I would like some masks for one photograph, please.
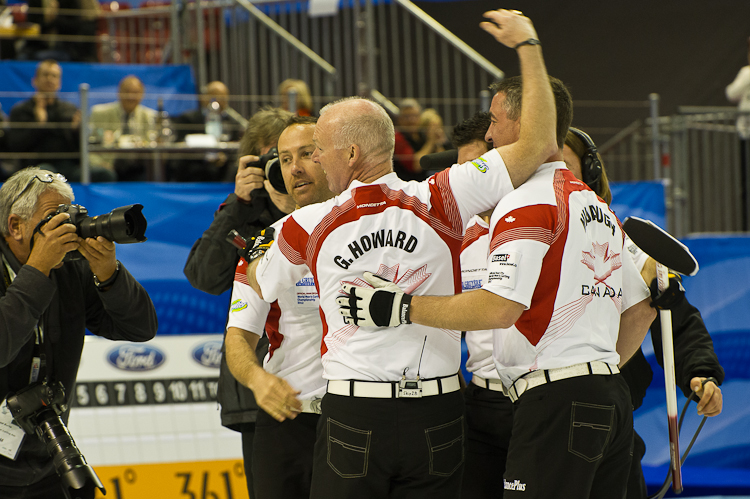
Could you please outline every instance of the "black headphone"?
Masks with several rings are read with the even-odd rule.
[[[583,180],[595,193],[600,194],[600,187],[602,172],[602,165],[596,145],[588,134],[581,130],[570,126],[569,131],[572,133],[584,144],[585,148],[584,154],[581,158],[581,167]]]

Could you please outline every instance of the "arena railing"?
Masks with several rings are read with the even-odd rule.
[[[742,192],[750,192],[750,166],[748,162],[750,154],[742,154],[741,147],[747,147],[747,141],[742,143],[737,133],[736,122],[739,114],[734,107],[693,107],[682,106],[676,115],[644,118],[633,122],[599,147],[610,179],[616,181],[663,179],[665,183],[669,231],[680,237],[693,233],[749,231],[750,207]]]

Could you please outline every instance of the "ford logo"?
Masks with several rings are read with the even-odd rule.
[[[192,355],[194,360],[200,364],[207,367],[216,368],[220,368],[222,341],[212,340],[203,343],[197,346],[193,351]]]
[[[108,361],[116,368],[127,371],[145,371],[155,369],[165,362],[165,354],[160,350],[154,347],[145,345],[134,345],[128,344],[116,348],[111,351],[108,356]]]

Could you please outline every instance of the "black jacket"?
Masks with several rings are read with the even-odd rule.
[[[35,104],[33,98],[14,105],[10,113],[11,127],[6,134],[8,150],[12,152],[39,153],[51,154],[49,157],[25,158],[21,161],[23,167],[32,166],[42,163],[50,163],[54,165],[61,163],[67,163],[74,164],[79,162],[78,156],[72,157],[70,153],[79,153],[79,130],[60,125],[70,124],[77,109],[73,104],[57,99],[51,104],[47,106],[48,120],[48,126],[43,126],[39,128],[29,128],[13,127],[12,123],[37,123],[34,112]],[[53,153],[65,153],[57,158]]]
[[[52,359],[47,364],[52,382],[61,381],[65,387],[68,406],[75,391],[75,381],[81,357],[86,328],[94,334],[114,340],[147,341],[155,336],[158,324],[155,309],[146,291],[125,268],[121,267],[113,286],[103,293],[94,286],[93,275],[86,260],[67,262],[60,268],[52,270],[49,277],[28,265],[21,266],[4,241],[0,239],[0,250],[16,274],[12,284],[1,260],[0,305],[0,397],[5,398],[9,392],[15,393],[29,384],[29,376],[35,343],[35,326],[40,322],[44,333],[44,350],[51,353]],[[0,456],[0,483],[10,486],[21,486],[36,482],[54,472],[52,459],[37,436],[27,435],[16,462]],[[69,412],[65,412],[62,417],[66,422]]]
[[[694,377],[715,377],[720,385],[724,379],[724,372],[714,351],[712,340],[706,328],[699,311],[683,295],[679,302],[672,310],[672,316],[675,357],[675,374],[676,384],[687,398],[690,394],[690,380]],[[653,371],[640,348],[621,371],[630,388],[634,410],[640,407],[653,377]],[[662,334],[660,318],[657,316],[650,329],[657,361],[663,368]]]
[[[235,194],[231,194],[219,208],[210,226],[194,244],[188,257],[184,270],[185,275],[193,287],[211,294],[218,295],[228,290],[232,289],[235,271],[239,258],[235,247],[226,241],[226,236],[232,228],[247,238],[285,215],[273,205],[265,190],[257,190],[253,193],[251,204],[246,204],[238,201]],[[221,406],[221,424],[236,431],[242,431],[243,424],[255,423],[258,408],[251,390],[238,383],[230,372],[226,362],[223,350],[220,368],[218,399]],[[261,364],[267,350],[268,342],[265,336],[259,341],[256,353]]]

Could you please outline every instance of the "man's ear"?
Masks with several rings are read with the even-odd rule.
[[[19,215],[15,214],[10,214],[8,220],[8,226],[10,237],[17,241],[23,241],[23,219]]]
[[[348,155],[348,163],[350,167],[357,163],[358,160],[361,155],[361,150],[359,146],[355,144],[351,144],[349,148]]]

